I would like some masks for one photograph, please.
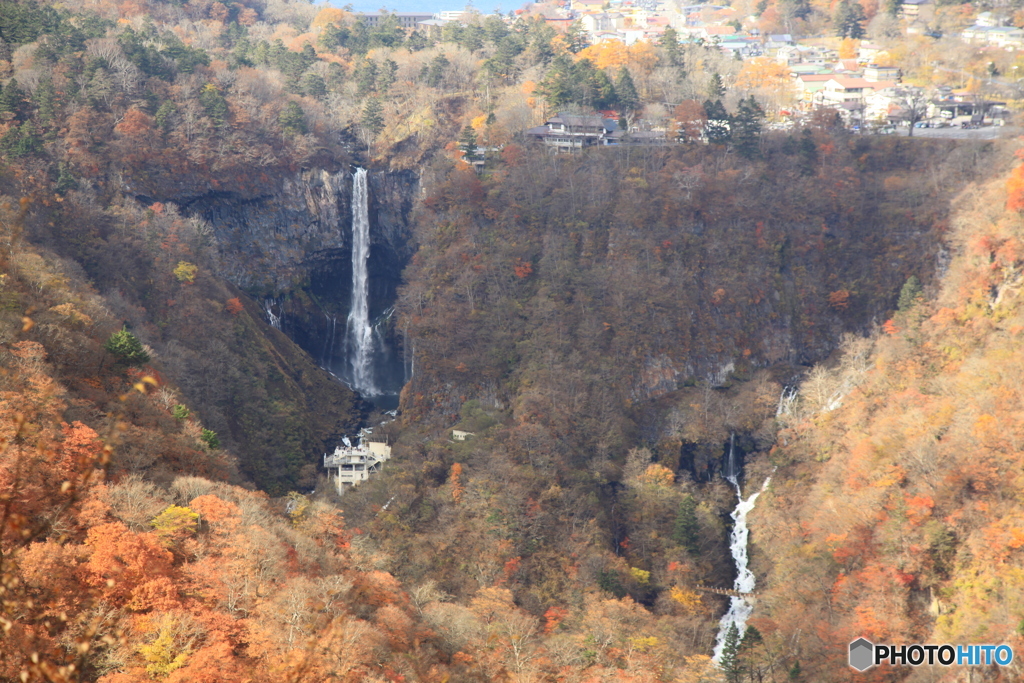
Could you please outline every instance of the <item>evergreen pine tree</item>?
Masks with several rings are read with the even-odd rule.
[[[704,108],[707,116],[706,131],[706,135],[709,143],[716,144],[727,144],[731,138],[731,134],[729,116],[720,100],[708,100],[704,102]]]
[[[25,113],[25,108],[26,93],[20,87],[16,79],[12,78],[10,82],[5,86],[0,94],[0,113],[13,113],[15,117],[20,119]]]
[[[906,311],[913,307],[919,301],[922,296],[922,288],[920,282],[916,276],[911,275],[902,287],[899,297],[897,307],[899,311]]]
[[[363,111],[361,122],[362,127],[372,136],[377,136],[384,128],[383,106],[379,98],[371,97],[367,101]]]
[[[577,21],[570,25],[565,35],[568,50],[573,54],[577,54],[588,46],[587,34],[583,28],[581,22]]]
[[[302,78],[299,83],[299,88],[303,94],[314,98],[320,101],[325,100],[327,93],[327,87],[323,78],[319,75],[312,72],[308,72]]]
[[[51,78],[47,77],[40,81],[33,96],[37,109],[36,117],[39,122],[44,125],[48,125],[53,122],[56,112],[57,96]]]
[[[660,41],[660,45],[664,50],[665,56],[670,66],[679,67],[683,65],[683,57],[681,48],[678,41],[678,35],[674,28],[668,27],[664,32]]]
[[[364,97],[374,91],[377,85],[378,67],[376,62],[369,60],[365,60],[359,67],[356,72],[357,92],[357,97]]]
[[[722,670],[728,683],[738,683],[740,679],[741,671],[737,658],[740,638],[738,628],[733,621],[729,626],[727,631],[721,656],[719,660],[719,666]]]
[[[104,344],[104,349],[116,356],[121,363],[131,366],[141,365],[149,361],[150,357],[137,337],[123,327],[120,331],[113,333]]]
[[[615,83],[615,93],[619,106],[626,111],[631,111],[636,109],[640,103],[639,97],[630,73],[626,67],[621,67]]]
[[[460,136],[458,145],[460,150],[464,152],[467,161],[473,161],[477,156],[477,135],[472,126],[468,125],[464,127]]]
[[[864,23],[866,18],[862,5],[858,1],[842,0],[837,7],[833,20],[833,24],[836,32],[840,37],[858,39],[865,37]]]
[[[305,114],[301,106],[294,102],[288,102],[279,115],[278,122],[282,129],[287,133],[295,135],[304,135],[307,131],[305,120]]]
[[[201,90],[199,96],[199,101],[208,117],[218,126],[222,126],[226,123],[229,111],[228,103],[219,89],[214,83],[206,83]]]
[[[574,78],[574,64],[566,55],[559,55],[553,62],[551,68],[543,80],[538,84],[537,92],[545,97],[550,107],[557,108],[574,101],[575,97]]]
[[[438,54],[432,61],[430,65],[427,77],[427,84],[431,87],[437,88],[441,86],[447,73],[447,70],[450,65],[449,60],[442,54]]]
[[[389,58],[384,61],[379,70],[377,81],[377,91],[380,93],[386,93],[396,80],[398,67],[396,62]]]
[[[747,159],[752,159],[760,156],[760,140],[763,111],[753,96],[740,101],[736,114],[732,118],[731,135],[737,151],[741,156]]]
[[[696,503],[692,495],[686,494],[680,503],[674,525],[672,539],[692,555],[699,554],[698,524],[696,513]]]
[[[722,79],[720,75],[717,72],[712,74],[711,78],[708,85],[708,96],[709,100],[719,100],[724,96],[726,91]]]

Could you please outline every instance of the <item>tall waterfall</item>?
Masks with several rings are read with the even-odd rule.
[[[755,587],[756,579],[748,567],[748,541],[749,531],[746,521],[747,514],[754,508],[756,500],[769,484],[771,477],[767,477],[760,489],[744,501],[736,472],[732,441],[731,443],[726,477],[736,488],[739,501],[731,516],[734,521],[730,545],[731,553],[737,568],[737,576],[734,583],[734,590],[740,593],[752,593]],[[712,660],[718,663],[722,655],[728,630],[731,624],[735,623],[741,638],[746,628],[746,622],[753,610],[753,605],[744,598],[731,597],[729,611],[721,618]]]
[[[374,382],[372,362],[374,347],[374,330],[369,319],[369,297],[367,264],[370,251],[368,186],[366,169],[357,168],[353,180],[352,219],[352,284],[351,305],[346,328],[350,362],[352,388],[364,395],[375,396],[380,393]]]

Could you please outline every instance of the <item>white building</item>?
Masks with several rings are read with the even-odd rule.
[[[324,466],[328,471],[328,475],[335,483],[336,488],[339,494],[343,493],[345,486],[354,486],[368,479],[370,474],[379,472],[383,463],[391,458],[391,445],[381,442],[365,442],[353,447],[338,446],[332,454],[324,456]]]

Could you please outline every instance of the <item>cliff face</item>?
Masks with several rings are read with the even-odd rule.
[[[316,168],[286,176],[264,194],[255,196],[229,192],[216,192],[181,200],[184,210],[209,222],[217,247],[216,257],[218,273],[263,302],[266,320],[271,320],[323,367],[340,374],[346,355],[344,332],[352,294],[352,170]],[[415,249],[408,220],[419,189],[417,175],[409,170],[393,173],[369,172],[369,213],[371,244],[369,270],[371,319],[377,321],[384,348],[378,359],[388,391],[396,393],[404,380],[401,338],[390,323],[389,311],[396,301],[401,272]]]

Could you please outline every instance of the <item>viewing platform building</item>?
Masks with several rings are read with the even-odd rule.
[[[343,493],[346,487],[354,486],[368,479],[370,474],[380,472],[382,464],[391,458],[391,446],[383,442],[365,442],[355,446],[338,446],[333,453],[324,455],[324,465],[339,494]]]

